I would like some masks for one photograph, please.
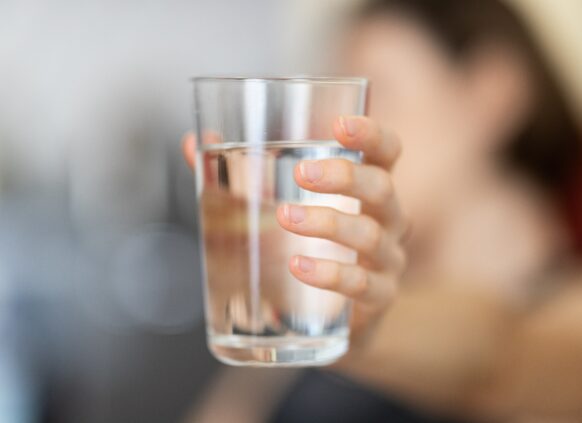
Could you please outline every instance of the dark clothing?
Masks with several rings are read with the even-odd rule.
[[[291,389],[270,420],[270,423],[359,423],[363,422],[368,423],[453,423],[452,421],[429,416],[408,407],[392,399],[363,387],[347,379],[331,373],[310,370],[305,372]]]

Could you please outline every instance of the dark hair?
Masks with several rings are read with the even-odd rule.
[[[483,43],[490,41],[502,41],[513,45],[521,51],[530,66],[538,89],[536,103],[532,114],[526,124],[502,153],[509,164],[522,171],[536,182],[550,194],[561,195],[564,187],[572,176],[579,161],[580,153],[580,142],[577,124],[561,91],[531,35],[526,27],[509,7],[499,0],[370,0],[361,9],[359,19],[365,19],[395,12],[410,16],[426,26],[450,53],[455,58],[461,60]]]

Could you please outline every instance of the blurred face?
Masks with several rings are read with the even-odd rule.
[[[403,143],[403,154],[396,168],[394,176],[403,205],[416,223],[426,221],[448,203],[452,195],[458,195],[464,181],[483,164],[486,155],[483,147],[492,135],[482,121],[476,107],[470,80],[462,66],[452,61],[438,43],[418,24],[402,17],[383,17],[358,25],[347,40],[347,51],[342,55],[346,70],[349,74],[368,76],[371,81],[370,116],[397,133]]]

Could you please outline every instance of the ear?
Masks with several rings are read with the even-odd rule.
[[[470,55],[466,61],[467,88],[469,92],[473,110],[476,115],[476,122],[480,123],[489,134],[488,140],[500,143],[511,138],[514,132],[520,128],[531,111],[534,100],[534,89],[533,76],[522,53],[515,48],[503,44],[503,40],[495,43],[488,43],[478,47]]]

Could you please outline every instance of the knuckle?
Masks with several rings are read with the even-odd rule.
[[[329,289],[335,290],[340,286],[342,278],[342,274],[341,267],[339,263],[333,263],[331,267],[330,275],[328,279],[327,284]]]
[[[384,171],[378,176],[376,184],[376,192],[374,196],[369,201],[375,206],[381,206],[386,204],[386,203],[394,193],[394,189],[391,177],[387,172]]]
[[[356,297],[360,297],[364,295],[368,292],[369,284],[368,272],[360,266],[353,267],[352,277],[351,275],[352,280],[349,286],[351,286],[351,295]]]
[[[391,160],[393,161],[397,159],[401,156],[402,152],[402,144],[399,138],[395,133],[391,132],[383,133],[383,142]]]
[[[338,182],[338,189],[343,191],[347,190],[353,186],[354,182],[354,167],[353,163],[345,159],[337,159],[337,175],[341,175],[343,176]]]
[[[362,238],[364,242],[362,248],[364,253],[371,253],[379,248],[382,240],[382,228],[380,224],[374,219],[365,215],[361,217],[365,220],[363,220],[363,233],[366,235]]]
[[[323,213],[323,224],[321,228],[322,235],[328,238],[336,238],[338,231],[338,214],[332,209],[322,209]]]

